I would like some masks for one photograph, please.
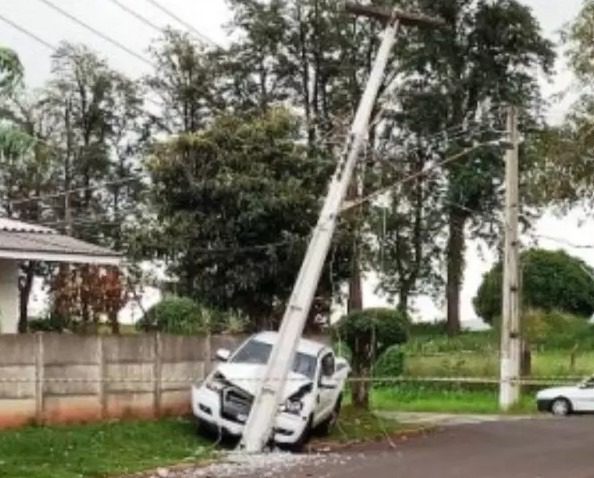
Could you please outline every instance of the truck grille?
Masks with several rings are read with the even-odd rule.
[[[250,394],[236,387],[231,387],[223,391],[222,398],[222,413],[223,418],[239,423],[245,423],[250,412],[253,400],[253,396]]]

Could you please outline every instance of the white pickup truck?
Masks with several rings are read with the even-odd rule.
[[[336,420],[340,411],[343,390],[350,368],[346,360],[336,357],[331,347],[302,338],[298,343],[297,354],[283,393],[283,402],[275,416],[273,441],[282,445],[300,446],[306,442],[314,428],[321,433],[327,433]],[[249,415],[255,393],[265,374],[267,361],[279,334],[273,332],[263,332],[248,339],[233,354],[226,350],[218,350],[217,357],[220,363],[203,383],[194,385],[192,389],[192,402],[193,412],[202,428],[227,435],[240,436]]]

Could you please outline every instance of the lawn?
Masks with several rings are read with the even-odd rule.
[[[411,426],[406,427],[396,421],[380,419],[370,412],[358,410],[348,405],[343,407],[337,424],[328,439],[325,438],[321,441],[328,441],[336,443],[345,443],[381,440],[399,433],[409,431]]]
[[[466,377],[497,378],[499,374],[499,361],[497,353],[481,352],[467,352],[459,351],[439,354],[415,355],[407,355],[405,362],[405,375],[413,377]],[[552,350],[543,352],[534,352],[532,356],[532,378],[566,377],[584,377],[594,374],[594,352],[589,351],[578,352],[575,357],[575,363],[571,365],[571,351]]]
[[[493,414],[499,413],[498,394],[496,390],[476,390],[454,389],[450,387],[427,386],[412,384],[404,384],[396,387],[382,388],[374,390],[372,394],[372,403],[374,408],[379,410],[421,412]],[[526,393],[522,397],[520,405],[511,413],[536,413],[536,408],[533,394]]]
[[[117,423],[52,428],[36,427],[10,431],[0,431],[0,478],[96,478],[140,471],[187,461],[194,462],[207,458],[213,453],[212,444],[198,437],[193,422],[179,419],[154,422],[139,422]]]

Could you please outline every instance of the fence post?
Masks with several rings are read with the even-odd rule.
[[[36,346],[35,369],[35,388],[36,410],[36,422],[39,426],[43,423],[44,401],[43,393],[44,383],[44,354],[43,333],[36,333]]]
[[[161,334],[157,331],[154,337],[154,355],[153,376],[154,388],[153,392],[154,396],[154,413],[157,418],[161,416],[161,402],[162,358],[162,353]]]
[[[101,410],[101,416],[104,421],[107,417],[107,399],[106,390],[107,370],[107,366],[105,357],[105,353],[104,340],[103,336],[99,336],[98,350],[99,374],[99,398]]]

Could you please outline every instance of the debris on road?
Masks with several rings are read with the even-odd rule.
[[[281,476],[290,470],[297,470],[301,467],[343,465],[351,458],[343,455],[331,454],[294,454],[283,452],[277,452],[265,454],[248,454],[240,452],[233,452],[224,456],[220,462],[203,467],[186,468],[182,470],[168,469],[160,469],[146,478],[238,478],[244,476],[258,476],[262,478],[270,478]]]

